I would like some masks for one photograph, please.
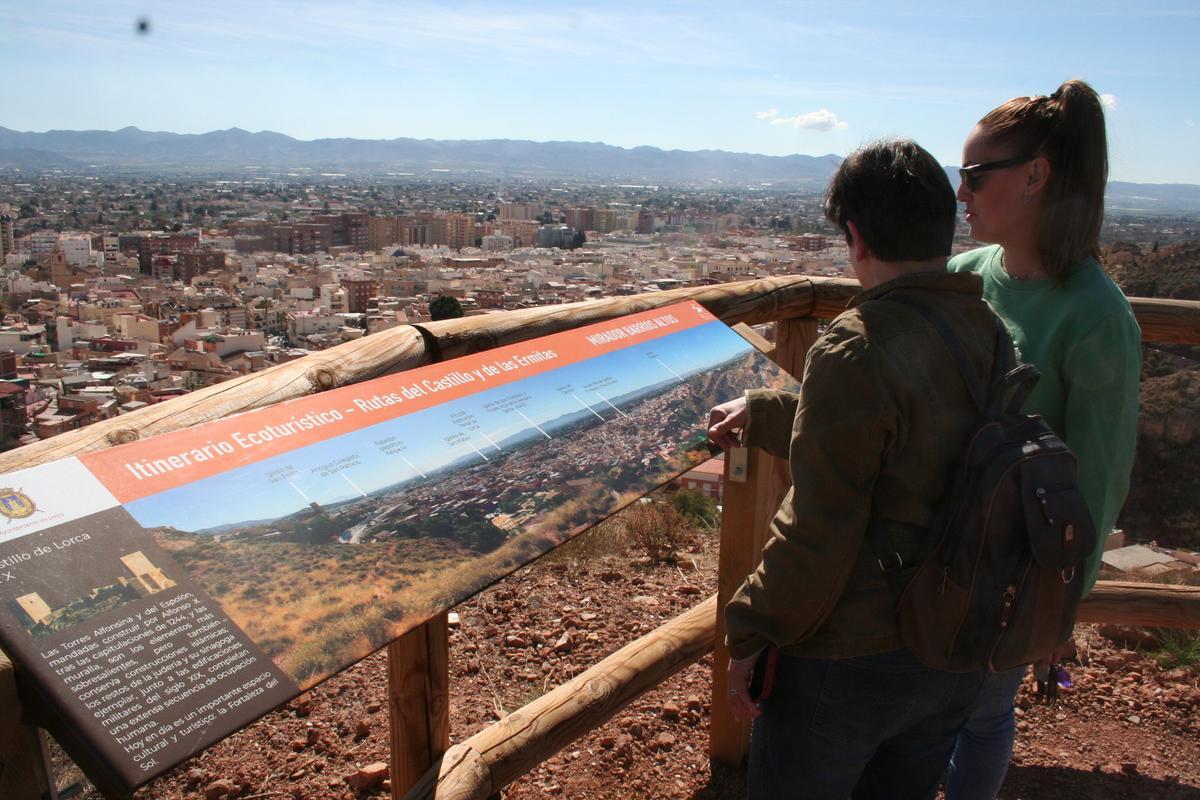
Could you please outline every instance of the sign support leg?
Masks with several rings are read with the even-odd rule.
[[[448,626],[446,613],[441,613],[388,645],[389,683],[388,695],[390,716],[391,750],[390,757],[391,797],[399,800],[441,756],[449,746],[448,663]]]

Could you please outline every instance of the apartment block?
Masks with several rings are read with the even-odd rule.
[[[599,233],[610,233],[622,229],[623,225],[623,219],[616,209],[598,209],[592,209],[592,227],[588,230],[593,230]]]
[[[370,216],[365,212],[349,212],[340,214],[328,214],[316,215],[311,218],[311,223],[321,225],[328,225],[330,233],[330,246],[336,247],[347,246],[357,249],[361,252],[368,249],[370,240]]]
[[[328,251],[333,244],[333,230],[330,224],[323,223],[294,223],[274,226],[271,230],[274,250],[294,255]]]
[[[14,231],[14,218],[8,214],[0,214],[0,263],[2,263],[8,254],[16,252],[15,248]]]
[[[176,264],[176,277],[185,283],[190,283],[195,276],[214,269],[223,270],[226,265],[226,252],[217,250],[192,250],[179,252]]]
[[[394,216],[375,216],[368,219],[368,245],[370,250],[379,250],[394,244],[403,244],[403,235],[398,232],[399,218]]]
[[[377,296],[379,287],[376,280],[368,278],[345,278],[339,283],[347,296],[347,309],[349,313],[366,313],[369,300],[373,297]]]
[[[540,210],[539,206],[533,204],[501,202],[499,205],[499,210],[498,219],[503,221],[516,220],[535,220]]]
[[[476,238],[476,221],[473,215],[457,213],[453,213],[446,216],[446,243],[450,248],[461,249],[475,246]]]
[[[509,220],[498,223],[496,231],[511,238],[513,248],[531,247],[536,246],[538,233],[539,223],[532,220]]]
[[[594,230],[593,223],[593,209],[585,207],[577,207],[566,210],[565,224],[577,231],[583,231]]]

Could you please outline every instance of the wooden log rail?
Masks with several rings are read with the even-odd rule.
[[[596,665],[463,742],[450,748],[437,766],[429,771],[405,797],[411,800],[436,797],[440,800],[483,800],[615,714],[636,697],[702,657],[712,649],[717,615],[717,599],[715,595],[601,661]]]
[[[805,352],[817,333],[815,320],[836,317],[859,288],[854,280],[792,275],[486,315],[396,328],[27,446],[0,454],[0,474],[182,428],[333,388],[682,301],[695,300],[727,324],[781,322],[775,358],[799,376]],[[437,768],[426,772],[419,785],[438,797],[486,797],[610,716],[627,701],[708,652],[715,642],[714,685],[723,682],[725,665],[717,608],[755,563],[766,523],[782,491],[780,465],[760,454],[750,454],[740,479],[749,485],[732,493],[746,505],[735,512],[726,501],[727,517],[755,521],[723,532],[718,596],[612,656],[568,684],[448,752],[446,781],[439,781]],[[445,620],[442,615],[389,646],[389,705],[392,711],[392,796],[400,797],[448,745],[448,687]],[[1200,589],[1100,583],[1081,609],[1080,620],[1200,628]],[[1200,302],[1132,299],[1145,342],[1200,344]],[[14,699],[0,693],[0,779],[40,771],[19,769],[28,762],[28,732],[20,728]],[[745,751],[746,730],[732,722],[721,696],[713,703],[712,756],[735,763]],[[0,781],[2,797],[33,798],[42,795],[34,780]],[[0,686],[11,669],[0,652]],[[582,691],[571,703],[562,698]],[[461,778],[473,774],[476,784]]]
[[[1079,623],[1097,623],[1187,629],[1200,629],[1200,587],[1155,584],[1121,581],[1098,581],[1089,595],[1082,601],[1077,618]]]

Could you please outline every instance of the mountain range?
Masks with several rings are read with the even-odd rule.
[[[251,132],[237,128],[198,134],[144,131],[132,126],[117,130],[22,132],[0,127],[0,170],[39,172],[48,170],[217,174],[342,173],[366,176],[403,175],[459,179],[559,178],[670,184],[762,185],[820,192],[842,159],[835,154],[774,156],[711,150],[694,151],[666,150],[647,146],[625,148],[594,142],[508,140],[439,140],[404,138],[377,141],[348,138],[301,140],[273,131]],[[1134,212],[1200,211],[1200,186],[1185,184],[1145,184],[1113,181],[1108,188],[1109,208]],[[945,167],[952,183],[957,184],[956,167]]]
[[[841,160],[839,156],[768,156],[720,151],[685,151],[643,147],[629,149],[593,142],[537,142],[525,140],[421,140],[409,138],[366,140],[343,138],[304,141],[271,131],[253,133],[237,128],[200,134],[153,133],[129,126],[117,131],[54,131],[27,133],[0,127],[0,169],[113,169],[215,171],[244,170],[250,166],[267,172],[310,170],[366,174],[405,172],[427,177],[432,170],[448,177],[557,177],[686,182],[709,181],[764,182],[821,187]]]

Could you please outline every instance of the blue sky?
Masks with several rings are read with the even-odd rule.
[[[18,130],[139,128],[194,133],[231,127],[278,131],[299,138],[518,138],[782,154],[844,154],[865,140],[884,135],[913,136],[947,164],[959,162],[962,140],[980,115],[1012,95],[1049,93],[1068,76],[1085,78],[1107,97],[1113,179],[1200,184],[1200,6],[1195,0],[971,3],[821,2],[684,2],[526,3],[270,0],[96,3],[0,0],[0,62],[5,76],[0,125]],[[151,22],[147,36],[134,32],[139,16]]]
[[[485,409],[485,404],[519,395],[529,396],[518,410],[536,425],[584,409],[577,397],[608,421],[617,413],[586,387],[600,379],[612,379],[599,392],[609,400],[627,392],[702,370],[708,370],[751,348],[743,339],[718,320],[648,342],[638,344],[427,409],[408,414],[354,432],[188,484],[126,504],[126,508],[143,526],[172,525],[185,531],[256,519],[273,518],[295,512],[313,500],[326,505],[360,496],[355,487],[367,493],[436,469],[476,453],[491,458],[499,441],[532,427],[518,412]],[[377,380],[374,387],[359,384],[351,393],[363,396],[393,388],[384,384],[408,382],[411,372]],[[316,469],[346,455],[358,455],[359,462],[338,475],[322,476]],[[469,442],[447,442],[447,437],[465,431],[456,421],[464,411],[480,429],[469,432]],[[387,454],[374,443],[390,437],[404,444],[403,452]],[[448,372],[462,367],[459,361],[475,364],[477,356],[438,365]],[[286,479],[271,481],[267,475],[289,467],[295,471]],[[258,430],[254,414],[247,414],[243,431]],[[224,498],[218,506],[211,502],[216,496]],[[394,407],[397,413],[406,410],[402,403]],[[695,420],[697,432],[704,421]]]

